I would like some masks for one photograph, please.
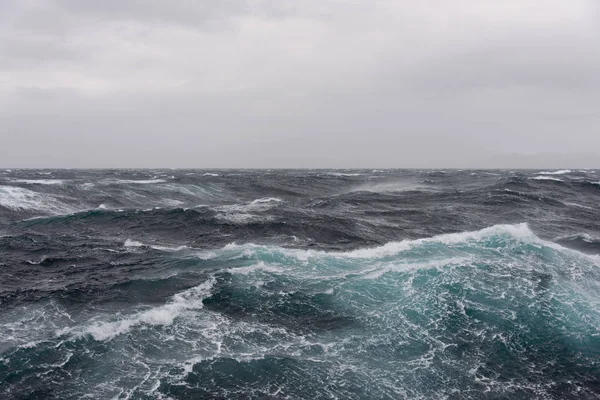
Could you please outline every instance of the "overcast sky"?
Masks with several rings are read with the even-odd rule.
[[[600,0],[106,0],[0,0],[0,166],[9,167],[518,167],[533,162],[549,167],[600,165]]]

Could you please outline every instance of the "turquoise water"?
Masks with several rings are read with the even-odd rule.
[[[16,388],[31,387],[30,398],[43,398],[45,394],[56,396],[53,388],[64,387],[63,397],[124,398],[387,398],[391,399],[474,398],[592,398],[598,394],[600,370],[600,279],[599,259],[537,238],[525,224],[499,225],[482,230],[390,243],[382,246],[343,252],[319,251],[250,244],[230,245],[214,250],[162,249],[166,259],[154,275],[142,274],[112,288],[111,301],[65,313],[58,301],[44,301],[14,309],[14,326],[5,332],[3,348],[13,348],[0,359],[0,377],[4,393],[21,393]],[[131,304],[158,290],[167,296],[167,301],[131,308]],[[32,341],[19,343],[21,331]],[[140,245],[135,251],[150,251]]]

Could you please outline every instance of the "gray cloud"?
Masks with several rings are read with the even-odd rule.
[[[164,166],[185,167],[404,167],[531,166],[521,155],[543,154],[531,162],[551,167],[589,159],[600,146],[600,112],[596,111],[600,100],[600,24],[596,2],[582,0],[458,1],[316,1],[235,0],[219,2],[157,1],[11,1],[0,5],[0,119],[0,159],[5,166],[58,167]]]

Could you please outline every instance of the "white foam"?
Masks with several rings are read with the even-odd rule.
[[[541,175],[543,176],[538,176],[529,178],[529,179],[536,180],[545,180],[554,181],[563,182],[563,180],[556,178],[548,176],[545,176]]]
[[[218,177],[219,175],[220,174],[213,173],[205,173],[201,176],[205,176]]]
[[[161,251],[165,251],[169,252],[180,251],[188,248],[189,247],[184,245],[175,247],[156,245],[147,245],[141,242],[129,239],[127,239],[124,244],[124,247],[131,248],[137,248],[146,247]]]
[[[23,188],[10,186],[0,186],[0,206],[2,206],[16,211],[29,210],[48,212],[55,214],[67,213],[73,211],[70,207],[62,203],[54,197],[48,194],[40,193]]]
[[[171,252],[181,251],[189,248],[189,247],[185,245],[177,246],[166,246],[154,245],[148,246],[153,249],[162,251]]]
[[[105,181],[109,183],[122,184],[149,184],[160,183],[164,183],[167,181],[163,179],[157,179],[137,180],[126,180],[116,179],[118,180],[113,180],[107,181]]]
[[[268,266],[274,270],[267,271],[261,263],[240,269],[237,273],[252,273],[253,271],[277,272],[282,265],[286,265],[286,273],[293,273],[289,268],[295,269],[294,262],[290,263],[286,259],[294,259],[302,263],[303,268],[300,274],[305,277],[306,268],[312,265],[311,272],[323,260],[331,259],[346,260],[363,260],[369,263],[369,267],[361,271],[350,271],[344,270],[342,276],[357,273],[366,277],[377,277],[388,271],[401,271],[414,268],[431,268],[437,265],[408,264],[398,257],[403,253],[430,244],[443,244],[448,247],[461,246],[467,246],[472,242],[476,243],[493,237],[501,240],[550,248],[592,261],[597,265],[600,261],[600,256],[590,256],[580,252],[566,248],[556,243],[540,239],[530,230],[526,223],[511,225],[497,225],[477,231],[445,234],[428,238],[391,242],[379,247],[367,248],[344,252],[331,252],[260,245],[251,243],[241,244],[231,243],[218,250],[210,252],[200,252],[194,256],[203,259],[233,259],[244,258],[260,260],[266,256],[274,257],[274,265]],[[432,262],[435,263],[462,262],[466,260],[446,260]]]
[[[171,207],[178,207],[184,204],[184,202],[179,200],[166,198],[162,200],[165,205]]]
[[[470,263],[471,259],[467,257],[460,258],[455,258],[436,260],[419,263],[387,263],[376,267],[366,271],[362,271],[364,274],[361,279],[377,279],[388,273],[400,273],[413,270],[439,269],[451,265],[464,265]]]
[[[600,242],[600,238],[595,237],[587,233],[577,233],[579,234],[563,235],[555,238],[554,240],[569,240],[580,239],[585,242],[589,243]]]
[[[330,172],[326,174],[328,175],[340,177],[349,177],[360,176],[363,174],[357,173],[342,173],[334,172]]]
[[[130,240],[132,239],[127,239],[124,244],[125,247],[143,247],[144,245],[144,244],[138,241]]]
[[[386,193],[413,191],[433,191],[432,188],[422,184],[417,184],[413,182],[405,181],[398,182],[385,182],[373,184],[367,184],[361,185],[351,189],[349,192],[355,192],[364,191],[376,193]]]
[[[564,202],[565,205],[577,207],[581,208],[588,209],[592,210],[594,208],[587,206],[576,203],[570,202]]]
[[[282,200],[278,198],[260,198],[254,200],[249,203],[239,204],[225,205],[213,208],[214,210],[223,212],[227,213],[232,212],[238,212],[245,213],[253,211],[265,211],[270,209],[276,206],[277,204],[282,202]]]
[[[227,205],[216,207],[213,210],[220,212],[214,217],[219,220],[225,222],[237,224],[245,224],[261,222],[272,220],[272,217],[268,216],[260,216],[251,213],[254,212],[264,212],[277,206],[282,200],[278,198],[261,198],[253,200],[249,203]]]
[[[256,205],[268,203],[279,203],[283,201],[279,198],[275,198],[271,197],[269,198],[261,198],[253,200],[250,204],[252,205]]]
[[[572,172],[571,170],[557,170],[555,171],[544,171],[536,173],[539,175],[559,175],[568,174]]]
[[[90,325],[76,333],[80,335],[91,335],[95,340],[100,341],[110,340],[120,335],[130,332],[134,327],[143,326],[167,326],[172,324],[176,318],[180,317],[187,312],[194,310],[198,310],[203,308],[203,299],[209,296],[216,281],[212,276],[208,281],[173,296],[169,302],[162,306],[152,308],[135,314],[116,321],[112,321],[108,322],[104,321],[94,322]]]
[[[222,254],[231,257],[231,253],[252,256],[257,252],[272,253],[279,253],[303,261],[307,261],[314,258],[332,257],[346,259],[379,259],[393,256],[425,244],[434,243],[441,243],[447,245],[454,245],[471,241],[480,241],[493,236],[504,236],[526,242],[558,246],[553,243],[542,241],[531,231],[526,223],[511,225],[497,225],[476,231],[445,234],[427,238],[390,242],[378,247],[359,249],[346,252],[330,252],[267,246],[248,243],[239,245],[235,243],[228,244],[219,251],[218,256]]]
[[[239,225],[243,225],[253,223],[265,222],[272,219],[268,217],[264,217],[248,213],[223,213],[221,214],[216,214],[215,218],[223,222],[236,224]]]
[[[524,241],[533,241],[537,238],[531,231],[526,223],[512,225],[497,225],[477,231],[445,234],[428,238],[388,243],[380,247],[355,250],[348,253],[336,253],[338,254],[353,258],[377,258],[391,256],[423,244],[430,243],[442,243],[448,245],[452,245],[472,241],[480,241],[492,236],[502,235],[512,237]]]
[[[30,184],[51,185],[60,185],[64,184],[64,180],[54,179],[14,179],[16,180],[12,180],[12,182],[19,183]]]
[[[227,269],[228,272],[233,274],[246,275],[252,274],[256,272],[263,272],[279,274],[283,273],[284,269],[275,265],[271,265],[267,264],[261,261],[253,265],[247,267],[243,267],[233,268]]]
[[[203,260],[210,260],[214,259],[218,257],[218,255],[216,252],[212,251],[205,251],[195,254],[196,259],[197,258]]]
[[[512,190],[510,189],[506,189],[505,187],[504,192],[516,194],[521,195],[526,195],[526,193]]]

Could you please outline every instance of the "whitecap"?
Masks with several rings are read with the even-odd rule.
[[[167,181],[163,179],[158,179],[136,180],[126,180],[118,179],[116,180],[109,180],[105,181],[106,183],[113,184],[149,184],[160,183],[164,183]]]
[[[149,247],[156,250],[170,252],[182,251],[183,250],[189,249],[189,247],[185,245],[177,246],[168,246],[154,245],[150,245]]]
[[[278,203],[284,201],[279,198],[276,198],[271,197],[267,198],[261,198],[253,200],[250,204],[253,205],[268,203]]]
[[[241,244],[231,243],[216,251],[218,257],[224,256],[229,258],[241,255],[247,257],[253,256],[257,253],[274,254],[279,254],[306,262],[312,259],[327,258],[374,260],[391,257],[423,245],[440,243],[449,246],[478,242],[494,237],[502,237],[520,242],[545,246],[560,250],[571,251],[555,243],[542,240],[534,234],[526,223],[512,225],[496,225],[477,231],[472,231],[444,234],[427,238],[390,242],[378,247],[360,249],[344,252],[331,252],[316,250],[309,250],[260,245],[251,243]]]
[[[29,184],[50,185],[60,185],[64,184],[64,180],[54,179],[15,179],[11,182],[18,183]]]
[[[557,178],[546,176],[535,176],[537,177],[532,177],[528,179],[537,180],[547,180],[552,181],[563,182],[563,180]]]
[[[161,251],[172,252],[184,250],[190,248],[186,245],[176,246],[150,245],[147,245],[141,242],[130,239],[127,239],[124,244],[124,247],[129,248],[140,248],[145,247],[150,248]]]
[[[272,209],[284,201],[278,198],[259,198],[248,203],[227,205],[216,207],[212,210],[219,212],[215,217],[218,220],[228,223],[239,225],[272,221],[274,217],[270,216],[262,216],[251,213],[254,212],[263,212]]]
[[[263,272],[279,274],[284,272],[284,269],[275,265],[269,265],[262,261],[250,266],[244,267],[230,268],[226,270],[232,274],[247,275],[252,274],[256,272]]]
[[[377,279],[388,273],[401,273],[414,270],[424,270],[439,269],[454,265],[462,265],[469,264],[472,260],[467,257],[458,257],[449,259],[433,260],[428,262],[414,263],[386,263],[382,265],[377,265],[373,268],[358,272],[362,275],[361,279]]]
[[[17,211],[24,211],[22,210],[49,212],[55,214],[68,213],[73,211],[72,208],[61,202],[50,194],[40,193],[23,188],[10,186],[0,186],[0,206]]]
[[[143,247],[144,245],[144,244],[138,241],[127,239],[124,244],[125,247]]]
[[[227,205],[219,206],[214,208],[215,211],[229,213],[242,213],[266,211],[274,207],[283,202],[283,200],[276,198],[260,198],[252,201],[248,203]]]
[[[568,174],[572,172],[571,170],[558,170],[554,171],[543,171],[536,173],[539,175],[559,175]]]
[[[556,241],[563,240],[576,240],[578,239],[583,241],[587,243],[600,243],[600,238],[595,237],[587,233],[579,233],[577,234],[573,234],[560,236],[555,238],[554,240]]]
[[[167,326],[172,324],[176,318],[183,316],[187,312],[203,309],[203,300],[210,295],[213,287],[216,282],[216,278],[212,277],[209,280],[197,286],[174,295],[168,303],[158,307],[154,307],[114,321],[96,321],[81,329],[76,328],[70,331],[79,336],[91,335],[96,341],[105,341],[110,340],[120,335],[130,332],[133,328],[141,326]],[[69,331],[58,331],[60,335]]]
[[[80,187],[84,190],[88,190],[92,189],[95,185],[94,183],[88,182],[80,185]]]
[[[329,175],[339,177],[351,177],[360,176],[363,174],[357,173],[346,173],[334,172],[330,172],[326,174]]]
[[[204,252],[199,252],[194,256],[197,258],[203,260],[210,260],[214,259],[218,257],[218,255],[216,252],[212,251],[202,251]]]
[[[236,224],[237,225],[243,225],[253,223],[266,222],[274,218],[267,216],[266,217],[248,213],[222,213],[216,215],[215,218],[223,222]]]

